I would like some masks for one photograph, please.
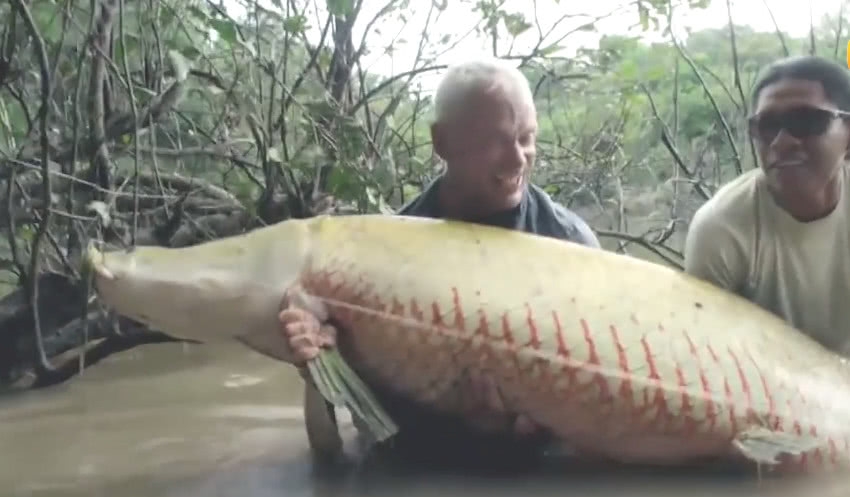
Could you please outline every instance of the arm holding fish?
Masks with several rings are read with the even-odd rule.
[[[322,304],[309,301],[300,294],[290,293],[282,302],[282,310],[279,316],[283,333],[286,338],[295,358],[295,364],[307,382],[311,381],[305,366],[307,362],[316,357],[322,349],[336,346],[337,329],[326,321],[327,311],[316,307]],[[482,431],[503,431],[506,426],[510,428],[518,435],[533,435],[537,430],[537,426],[529,419],[523,415],[513,416],[505,407],[495,384],[487,377],[470,376],[464,380],[469,381],[479,395],[471,397],[462,397],[461,408],[467,415],[465,420]]]

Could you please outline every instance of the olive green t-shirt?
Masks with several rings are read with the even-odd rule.
[[[847,197],[848,169],[845,165],[840,176],[842,192],[838,205],[828,216],[812,222],[799,222],[777,205],[765,187],[763,172],[759,169],[749,171],[724,186],[696,212],[690,226],[685,249],[685,271],[740,295],[781,317],[828,348],[841,353],[850,353],[850,202]]]

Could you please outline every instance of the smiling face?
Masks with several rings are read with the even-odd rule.
[[[820,82],[797,79],[781,79],[764,87],[759,96],[754,114],[750,121],[750,131],[755,141],[769,188],[780,203],[794,215],[797,210],[803,217],[805,212],[817,211],[815,204],[822,202],[825,194],[835,182],[839,170],[847,154],[850,132],[847,115],[839,110],[827,97]]]
[[[435,150],[447,163],[447,179],[466,205],[473,206],[478,213],[485,214],[512,208],[519,204],[535,159],[537,122],[534,104],[527,94],[506,79],[497,81],[473,93],[464,103],[464,109],[452,120],[436,123],[431,127]]]

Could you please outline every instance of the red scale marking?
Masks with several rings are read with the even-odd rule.
[[[799,422],[795,421],[793,425],[794,432],[798,435],[802,435],[803,431]],[[803,452],[800,459],[800,463],[804,468],[807,464],[807,454]]]
[[[474,334],[482,336],[485,338],[489,338],[489,325],[486,314],[483,310],[478,310],[479,318],[479,323],[477,328]]]
[[[519,354],[517,354],[514,347],[515,343],[515,338],[514,338],[510,323],[510,317],[509,312],[504,312],[501,319],[502,335],[509,347],[506,354],[513,363],[517,371],[521,373],[525,369],[530,369],[534,367],[532,366],[529,368],[524,368],[520,360]]]
[[[719,365],[720,361],[718,356],[713,349],[710,344],[707,344],[706,347],[713,361]]]
[[[599,402],[610,402],[612,399],[610,388],[604,377],[598,372],[593,372],[591,380],[586,383],[581,385],[577,385],[577,391],[582,392],[587,391],[595,385],[599,387]],[[589,326],[585,319],[580,319],[580,326],[582,327],[584,335],[589,351],[589,356],[586,363],[596,366],[600,364],[594,341],[593,340]]]
[[[372,299],[373,301],[374,310],[379,311],[377,312],[385,313],[387,309],[387,305],[379,295],[375,294]]]
[[[613,324],[609,326],[613,342],[617,351],[618,357],[618,364],[620,369],[623,374],[619,391],[619,395],[626,399],[631,407],[635,405],[634,392],[631,380],[632,374],[628,362],[626,351],[620,340],[617,328]]]
[[[466,332],[466,321],[458,290],[456,287],[452,287],[453,303],[455,312],[454,313],[454,324],[456,329],[460,332]]]
[[[737,432],[738,428],[737,425],[737,421],[735,411],[734,399],[733,394],[728,378],[724,377],[724,391],[726,396],[729,412],[729,420],[732,432]]]
[[[564,339],[562,326],[558,315],[556,311],[552,311],[551,314],[555,327],[557,344],[557,354],[562,357],[570,357],[570,351],[566,344]]]
[[[432,317],[431,323],[436,329],[445,328],[445,324],[441,310],[438,302],[434,301],[431,305]]]
[[[410,306],[410,312],[412,317],[421,322],[424,318],[424,314],[420,308],[417,299],[411,299]]]
[[[837,465],[838,461],[838,449],[836,444],[834,440],[830,437],[828,441],[830,453],[829,460],[832,465]]]
[[[747,354],[756,371],[768,404],[767,413],[766,414],[770,428],[777,431],[781,430],[782,421],[778,414],[776,407],[775,400],[762,369],[758,365],[758,360],[757,362],[748,351]]]
[[[541,346],[541,342],[539,338],[539,334],[538,331],[531,306],[527,303],[525,304],[527,313],[526,319],[526,323],[529,331],[529,341],[522,347],[530,347],[535,350],[539,350]]]
[[[757,416],[753,408],[752,396],[749,383],[747,379],[744,371],[737,356],[731,348],[728,348],[727,350],[735,365],[739,378],[741,384],[741,388],[746,400],[747,405],[746,412],[747,419],[755,419]]]
[[[652,418],[652,426],[658,426],[659,424],[664,427],[664,424],[669,422],[672,416],[671,412],[662,388],[657,388],[655,391],[655,395],[653,399],[652,406],[656,407],[656,413],[654,418]]]
[[[816,463],[821,464],[823,463],[823,453],[821,448],[817,447],[814,451],[813,455],[813,459],[814,459]],[[818,438],[818,432],[816,426],[812,425],[809,430],[809,434],[813,437]]]
[[[813,456],[814,462],[819,465],[822,465],[824,462],[824,455],[823,451],[821,447],[817,447],[814,451]]]
[[[658,372],[657,367],[653,358],[651,349],[644,335],[641,339],[641,344],[644,350],[646,362],[649,369],[649,378],[655,386],[652,395],[650,399],[650,387],[646,388],[643,393],[644,406],[637,411],[640,416],[654,407],[656,411],[654,418],[651,419],[650,424],[655,424],[663,422],[669,415],[667,402],[661,385],[661,378]]]
[[[403,316],[405,309],[403,304],[395,297],[393,297],[390,312],[392,315],[399,316]]]
[[[655,394],[653,400],[652,405],[657,407],[656,414],[652,421],[654,424],[669,422],[672,416],[663,389],[660,385],[660,376],[659,379],[659,383],[655,390]],[[666,335],[667,331],[663,325],[659,323],[658,326],[658,332]]]
[[[410,307],[410,311],[411,315],[417,322],[422,323],[424,322],[424,314],[422,310],[419,305],[418,301],[414,298],[415,299],[411,299]],[[416,335],[418,339],[423,345],[427,344],[429,334],[426,330],[422,330],[425,332],[417,332]]]
[[[588,358],[587,363],[594,365],[599,365],[599,359],[596,350],[595,344],[593,340],[589,326],[586,320],[582,318],[580,320],[580,324],[582,328],[585,340],[587,344],[588,348]]]
[[[340,278],[335,284],[331,284],[332,278],[340,273],[337,271],[323,271],[320,273],[316,273],[315,277],[317,281],[317,286],[325,286],[331,294],[335,294],[341,291],[345,284],[344,278]]]
[[[692,430],[695,431],[703,424],[708,423],[708,427],[709,433],[713,431],[716,423],[716,415],[714,402],[712,398],[712,392],[699,351],[686,329],[681,332],[688,343],[689,349],[696,363],[703,397],[702,400],[706,407],[705,419],[697,421],[693,415],[688,418],[689,423],[692,423]]]
[[[681,414],[684,418],[684,425],[686,433],[692,433],[696,431],[697,425],[693,415],[693,405],[690,397],[687,391],[687,384],[685,375],[681,367],[678,364],[676,368],[677,384],[682,403]]]
[[[572,354],[565,341],[563,329],[559,316],[556,311],[552,311],[551,316],[554,324],[557,344],[557,356],[569,359]],[[577,376],[579,368],[572,364],[563,364],[560,373],[567,376],[567,384],[565,388],[567,394],[572,396],[572,392],[578,387],[577,382]],[[554,382],[553,387],[554,390]]]
[[[710,386],[710,384],[704,370],[700,367],[700,379],[704,393],[705,393],[706,411],[705,415],[709,433],[713,433],[716,427],[717,417],[717,413],[715,403],[713,399],[713,392]]]
[[[713,431],[716,427],[716,422],[717,422],[719,413],[716,405],[712,401],[707,410],[707,416],[710,420],[710,431]],[[710,344],[706,344],[706,349],[708,352],[711,359],[715,364],[720,365],[720,361],[718,356]],[[730,412],[730,416],[734,421],[734,412]],[[724,378],[725,386],[728,387],[728,383]],[[735,425],[733,420],[733,430]],[[706,381],[706,387],[708,384]]]
[[[509,312],[504,312],[501,318],[502,336],[509,345],[513,345],[515,342],[511,329],[509,317]]]

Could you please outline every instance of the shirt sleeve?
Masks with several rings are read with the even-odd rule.
[[[601,244],[591,227],[582,218],[559,203],[552,201],[552,207],[557,221],[568,235],[567,240],[594,248],[601,248]]]
[[[721,214],[705,205],[695,213],[686,236],[684,254],[684,272],[732,292],[740,293],[746,281],[747,267],[745,252],[733,229]]]

